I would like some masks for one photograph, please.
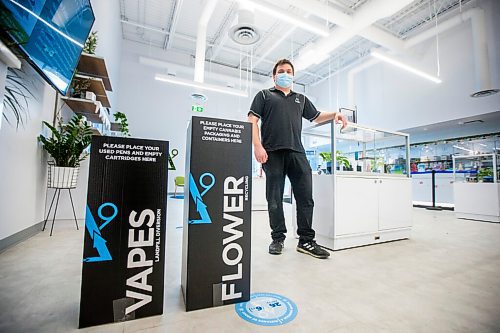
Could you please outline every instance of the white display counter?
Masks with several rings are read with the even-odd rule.
[[[454,186],[454,197],[456,218],[460,218],[492,222],[500,222],[500,183],[498,183],[497,169],[498,165],[497,161],[500,157],[497,153],[485,154],[457,155],[453,156],[453,163],[455,179]],[[458,178],[461,173],[466,173],[465,178]]]
[[[412,196],[413,204],[418,205],[425,205],[432,206],[432,174],[430,171],[423,173],[412,173]],[[453,190],[453,185],[454,181],[453,172],[436,172],[435,179],[435,183],[436,187],[435,191],[436,197],[436,206],[447,207],[453,207],[454,203]]]
[[[316,239],[319,244],[332,250],[336,250],[409,238],[412,225],[412,181],[408,174],[410,169],[409,158],[409,134],[387,131],[350,123],[343,129],[331,122],[327,122],[313,126],[304,130],[304,144],[312,165],[319,165],[318,173],[313,174],[313,197],[315,204],[313,218],[313,228],[316,232]],[[296,231],[296,217],[293,213],[293,226]]]
[[[258,211],[263,210],[267,211],[266,188],[266,177],[252,177],[252,211]]]
[[[412,221],[412,204],[411,179],[404,177],[396,177],[389,175],[380,175],[366,174],[358,175],[339,174],[335,175],[313,175],[313,196],[315,204],[313,220],[313,227],[316,232],[316,239],[319,244],[333,250],[336,250],[409,238],[411,233]],[[293,222],[294,232],[296,235],[296,217],[293,213]],[[295,210],[295,200],[293,205]]]
[[[456,217],[460,218],[493,222],[500,222],[500,183],[466,183],[456,182],[454,185],[454,196]]]

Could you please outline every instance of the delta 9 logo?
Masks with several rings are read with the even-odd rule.
[[[192,174],[190,172],[189,179],[189,191],[192,198],[195,204],[197,213],[199,214],[199,219],[195,219],[189,220],[189,224],[212,224],[211,219],[206,206],[203,201],[203,197],[215,184],[215,178],[213,174],[209,173],[205,173],[200,176],[199,181],[199,186],[204,189],[201,193],[198,187]],[[204,180],[204,179],[208,178],[208,181]]]
[[[83,259],[84,262],[92,262],[111,261],[112,257],[106,244],[106,240],[102,237],[101,231],[110,223],[111,223],[118,213],[118,209],[116,205],[108,202],[103,204],[99,206],[98,211],[98,216],[100,220],[100,224],[99,227],[89,207],[87,204],[86,211],[85,224],[90,236],[93,241],[93,246],[96,250],[98,255],[93,257],[88,257]],[[109,213],[111,209],[111,215],[104,215],[103,210],[107,207],[111,207],[105,210]]]

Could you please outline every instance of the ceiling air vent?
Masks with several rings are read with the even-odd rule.
[[[473,97],[484,97],[489,96],[495,94],[500,91],[500,89],[485,89],[487,90],[482,90],[474,93],[469,96]]]
[[[232,28],[230,32],[230,38],[236,43],[242,45],[250,45],[254,44],[260,39],[260,35],[258,33],[255,29],[255,28],[248,26],[241,26],[237,25]]]
[[[238,13],[238,23],[230,29],[229,33],[229,37],[236,43],[240,45],[253,45],[260,39],[260,35],[257,29],[254,24],[254,14],[253,9],[243,2],[240,2],[240,5]]]

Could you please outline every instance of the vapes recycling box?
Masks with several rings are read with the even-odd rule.
[[[165,228],[167,200],[167,174],[168,142],[115,137],[103,137],[93,136],[91,148],[87,203],[85,222],[86,227],[84,244],[79,328],[163,314],[164,272]]]
[[[247,301],[250,299],[250,260],[251,238],[251,160],[252,156],[251,143],[251,123],[200,117],[192,117],[188,132],[186,154],[186,168],[183,237],[183,251],[181,284],[187,311]]]

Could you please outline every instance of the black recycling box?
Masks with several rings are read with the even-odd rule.
[[[183,237],[183,251],[181,284],[187,311],[247,301],[250,299],[251,201],[251,166],[252,162],[251,137],[251,123],[200,117],[192,117],[188,132],[186,154],[186,168]]]
[[[146,317],[163,313],[165,228],[167,200],[168,142],[127,138],[93,136],[91,147],[87,202],[85,222],[86,227],[84,241],[79,328]]]

